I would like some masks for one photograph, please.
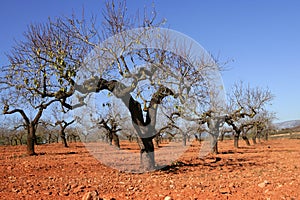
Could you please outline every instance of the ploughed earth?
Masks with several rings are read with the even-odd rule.
[[[86,147],[84,143],[70,143],[70,148],[64,148],[62,144],[48,144],[36,146],[37,156],[26,156],[26,146],[0,146],[0,199],[98,199],[120,199],[163,199],[242,199],[300,199],[300,139],[277,138],[264,141],[247,147],[244,141],[240,141],[240,148],[234,149],[232,140],[227,140],[218,143],[219,147],[219,154],[199,158],[200,144],[195,141],[187,149],[184,154],[164,168],[155,171],[143,173],[135,173],[123,172],[118,169],[104,165]],[[137,144],[121,140],[121,151],[137,151]],[[121,159],[116,161],[131,162],[130,159]],[[105,152],[108,158],[112,157],[111,153]],[[127,163],[127,167],[135,163]],[[166,143],[161,146],[172,145]]]

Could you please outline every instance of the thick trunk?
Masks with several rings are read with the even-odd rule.
[[[250,143],[248,137],[244,134],[243,133],[242,138],[245,142],[247,145],[248,146],[250,146]]]
[[[157,134],[154,139],[155,143],[155,147],[159,148],[160,140],[160,136],[161,135]]]
[[[213,148],[212,149],[212,153],[214,154],[218,154],[218,141],[216,141]]]
[[[51,142],[51,134],[49,134],[48,137],[48,144],[52,143]]]
[[[200,132],[199,136],[196,134],[194,134],[196,140],[201,144],[201,134]]]
[[[31,124],[26,128],[28,128],[27,143],[27,154],[31,156],[32,155],[36,155],[35,150],[35,143],[36,137],[35,132],[36,134],[35,125]]]
[[[107,137],[107,143],[110,145],[112,145],[113,137],[111,132],[108,132]]]
[[[220,141],[224,141],[224,135],[226,134],[222,133],[220,137]]]
[[[218,154],[218,135],[214,134],[216,135],[211,135],[211,139],[210,143],[211,149],[211,153],[216,154]]]
[[[112,133],[113,138],[113,142],[115,146],[119,149],[120,149],[120,144],[118,135],[116,133]]]
[[[210,130],[210,143],[211,153],[213,153],[217,154],[218,152],[218,144],[217,146],[218,141],[220,124],[222,121],[221,119],[211,118],[208,123],[208,126]]]
[[[257,144],[256,140],[256,136],[253,136],[252,138],[253,144]]]
[[[184,132],[183,136],[183,140],[182,143],[183,141],[183,146],[186,146],[187,138],[186,134]]]
[[[236,133],[234,136],[234,146],[235,148],[239,148],[239,143],[238,145],[239,139],[239,135],[241,134]]]
[[[265,140],[268,141],[268,137],[269,135],[267,130],[264,135],[265,136]]]
[[[149,137],[151,138],[141,138],[140,147],[141,148],[140,153],[140,157],[141,165],[142,169],[147,170],[147,171],[155,169],[155,165],[154,150],[153,137]]]
[[[61,133],[61,137],[64,147],[68,147],[67,141],[66,138],[65,133],[63,130]]]

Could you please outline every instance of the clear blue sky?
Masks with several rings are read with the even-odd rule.
[[[241,80],[254,86],[268,87],[276,96],[271,109],[277,113],[278,121],[300,119],[300,80],[300,1],[282,0],[261,0],[188,0],[158,0],[154,2],[159,16],[167,19],[170,28],[181,32],[191,37],[200,43],[204,48],[223,61],[234,59],[227,66],[230,70],[223,72],[223,78],[225,86],[228,91],[234,82]],[[86,14],[95,13],[101,16],[101,10],[104,6],[104,0],[54,0],[50,1],[30,0],[9,0],[0,2],[0,65],[8,64],[4,53],[8,52],[16,40],[22,39],[22,34],[30,23],[45,21],[50,17],[69,15],[73,12],[81,13],[83,6]],[[145,4],[150,5],[152,1],[128,0],[128,8],[133,11],[137,9],[143,10]]]

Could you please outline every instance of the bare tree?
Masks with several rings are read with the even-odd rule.
[[[114,106],[114,103],[103,103],[102,105],[103,109],[107,107],[107,112],[103,114],[99,113],[96,110],[92,115],[91,113],[91,118],[96,112],[98,116],[97,119],[93,119],[90,121],[93,121],[100,129],[103,128],[106,130],[106,138],[108,142],[111,146],[113,144],[118,148],[120,148],[120,144],[119,137],[117,133],[121,131],[122,129],[120,125],[120,121],[126,120],[121,116],[121,114],[116,108],[116,106]]]
[[[64,120],[57,120],[55,124],[60,126],[60,136],[63,142],[64,146],[64,147],[68,147],[66,135],[66,128],[75,122],[75,120],[73,120],[69,122],[68,122]]]
[[[249,122],[250,126],[248,128],[248,132],[251,133],[253,143],[256,144],[257,142],[257,137],[259,140],[262,136],[265,140],[269,140],[268,139],[269,134],[273,132],[275,129],[272,122],[275,118],[275,114],[266,110],[262,110],[257,116],[256,115],[250,124]]]
[[[269,89],[265,89],[257,87],[252,89],[249,85],[245,86],[242,82],[235,84],[232,91],[231,95],[229,97],[228,113],[225,118],[226,123],[233,128],[234,132],[234,147],[238,148],[238,141],[241,134],[243,139],[245,140],[248,145],[250,144],[248,138],[246,134],[242,134],[245,128],[251,125],[251,120],[257,115],[264,110],[265,106],[273,100],[273,96]]]
[[[152,139],[157,135],[158,130],[156,129],[157,119],[163,117],[159,109],[163,109],[163,104],[174,107],[179,112],[182,119],[192,119],[196,122],[196,116],[201,106],[207,104],[207,86],[205,78],[208,69],[214,69],[218,68],[215,62],[211,59],[204,56],[197,60],[192,56],[194,52],[191,52],[191,44],[186,42],[182,43],[174,41],[171,36],[162,31],[159,35],[153,34],[153,28],[162,26],[160,22],[156,23],[156,14],[155,9],[149,16],[146,12],[141,23],[140,20],[134,21],[134,17],[128,15],[124,2],[117,4],[113,2],[107,4],[104,14],[104,25],[102,31],[96,30],[92,28],[103,42],[99,45],[85,39],[85,35],[78,27],[74,26],[72,20],[70,20],[69,29],[75,37],[79,38],[94,47],[95,51],[89,55],[91,55],[80,74],[78,80],[75,85],[79,97],[86,97],[91,95],[91,93],[100,93],[106,91],[121,100],[129,113],[134,128],[138,137],[138,143],[140,147],[141,163],[145,169],[155,169],[154,146]],[[165,46],[173,46],[166,50]],[[156,48],[152,47],[155,43]],[[142,62],[147,64],[141,65]],[[134,28],[142,28],[132,30]]]
[[[80,141],[80,135],[79,137],[78,132],[74,127],[70,127],[67,131],[67,138],[68,142],[73,142],[77,143],[75,142]]]
[[[48,119],[41,119],[39,123],[39,124],[37,132],[42,132],[47,143],[49,144],[54,142],[58,143],[59,141],[59,133],[58,135],[56,128],[55,130],[55,125]]]
[[[52,115],[55,120],[54,126],[59,126],[60,130],[60,134],[59,134],[64,146],[64,147],[68,147],[66,135],[66,129],[75,122],[75,119],[73,119],[70,116],[69,112],[67,113],[60,109],[59,106],[53,106],[52,109]],[[71,118],[70,121],[68,123],[67,118]]]
[[[74,94],[74,78],[79,65],[82,63],[83,57],[86,53],[86,46],[80,43],[78,39],[69,34],[67,30],[62,31],[63,25],[62,20],[58,19],[57,20],[48,22],[44,24],[30,25],[28,29],[24,34],[24,41],[17,42],[8,55],[9,62],[9,66],[3,66],[0,81],[0,91],[2,95],[3,113],[8,114],[18,113],[22,116],[27,132],[27,153],[30,155],[35,155],[34,145],[36,138],[36,130],[40,119],[47,108],[55,102],[59,102],[64,107],[68,109],[72,108],[67,99]]]
[[[23,140],[25,135],[25,128],[26,128],[23,123],[21,119],[19,118],[14,117],[9,119],[3,124],[7,124],[3,126],[5,127],[6,125],[6,131],[8,131],[4,134],[7,138],[7,141],[9,141],[9,144],[12,145],[16,145],[20,144],[21,145],[23,144]]]

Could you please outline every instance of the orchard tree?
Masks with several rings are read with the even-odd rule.
[[[64,145],[64,147],[68,147],[66,135],[66,128],[71,125],[76,121],[74,120],[68,122],[64,120],[57,120],[55,123],[55,125],[59,125],[60,129],[60,136]]]
[[[225,117],[225,121],[228,125],[232,127],[234,131],[234,147],[238,148],[238,144],[239,138],[242,133],[247,126],[251,125],[251,120],[257,115],[264,111],[266,106],[272,101],[273,97],[271,90],[258,87],[252,88],[248,85],[245,86],[243,82],[238,82],[233,87],[232,92],[229,96],[228,113]],[[241,135],[246,142],[245,143],[250,144],[246,134]]]
[[[249,132],[250,132],[252,136],[252,140],[255,145],[257,142],[257,137],[259,140],[262,136],[265,140],[268,140],[268,137],[270,133],[274,132],[275,129],[273,124],[273,120],[276,118],[274,113],[271,112],[267,110],[263,110],[259,115],[255,116],[251,124],[251,127],[249,127]]]
[[[75,119],[70,119],[68,122],[67,118],[73,118],[69,116],[71,115],[68,111],[67,113],[60,109],[58,105],[52,107],[52,117],[54,118],[55,122],[54,121],[54,126],[59,126],[60,132],[60,134],[59,134],[64,146],[64,147],[68,147],[66,135],[66,130],[68,126],[72,125],[75,121]]]
[[[49,106],[55,102],[59,102],[64,107],[68,110],[72,108],[67,99],[74,94],[74,78],[77,70],[83,60],[83,56],[86,55],[87,49],[85,45],[72,35],[65,29],[64,24],[60,18],[43,24],[30,25],[24,35],[24,40],[17,42],[8,55],[9,65],[2,67],[2,71],[0,79],[0,91],[2,96],[3,114],[12,114],[17,113],[22,116],[27,134],[27,151],[28,155],[36,155],[34,145],[36,138],[36,130],[43,113]]]
[[[209,111],[203,113],[201,116],[199,121],[200,125],[206,124],[208,128],[207,131],[209,133],[210,141],[210,153],[217,154],[218,152],[218,138],[220,135],[220,128],[223,126],[225,118],[224,115],[220,115],[220,113],[216,113],[212,110],[209,110]]]
[[[37,130],[38,132],[42,132],[44,137],[45,141],[49,144],[53,142],[59,143],[59,134],[57,133],[57,129],[55,129],[55,125],[47,118],[45,121],[45,119],[41,119],[39,123],[38,129]]]
[[[121,148],[120,147],[119,135],[117,133],[121,131],[122,127],[120,126],[120,122],[126,120],[126,116],[122,116],[122,111],[121,113],[119,108],[118,110],[114,103],[115,102],[111,103],[105,102],[107,103],[102,103],[102,109],[100,113],[96,110],[90,115],[92,119],[90,120],[100,129],[105,129],[106,133],[106,139],[110,145],[114,144],[117,148]]]
[[[78,73],[76,84],[76,94],[79,99],[84,99],[86,105],[90,105],[88,99],[99,94],[103,91],[107,91],[122,102],[122,106],[126,108],[131,118],[132,124],[138,137],[142,168],[150,170],[155,168],[154,148],[153,139],[162,127],[169,126],[165,124],[158,127],[157,121],[163,121],[166,116],[162,114],[162,110],[169,106],[173,108],[179,113],[182,120],[193,121],[197,121],[202,110],[201,106],[206,106],[210,99],[208,89],[210,86],[209,82],[216,77],[208,75],[213,71],[218,71],[219,67],[211,57],[200,48],[195,48],[191,41],[186,38],[181,40],[175,35],[169,31],[161,28],[163,23],[156,23],[156,13],[154,9],[150,14],[147,11],[142,18],[129,16],[124,1],[117,4],[113,3],[107,3],[104,13],[103,29],[96,30],[91,26],[91,32],[97,32],[99,37],[99,45],[85,39],[87,37],[75,26],[73,21],[69,20],[68,29],[72,32],[74,36],[92,46],[95,47],[86,59],[84,64]],[[84,114],[87,111],[82,107]],[[174,124],[179,127],[180,123]],[[171,113],[167,113],[169,117]]]

